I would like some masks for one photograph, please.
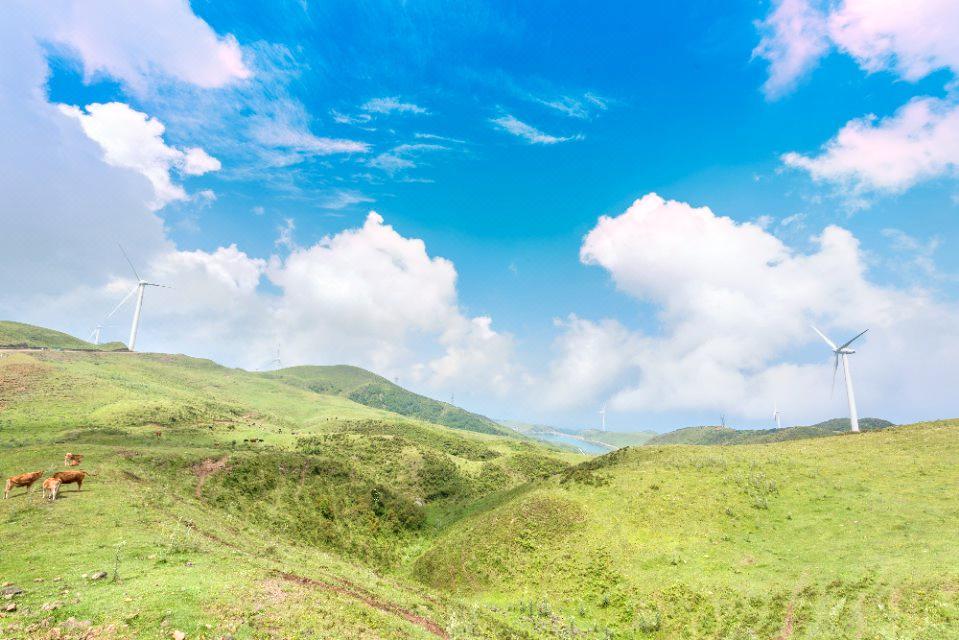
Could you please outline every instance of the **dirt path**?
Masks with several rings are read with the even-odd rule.
[[[198,479],[195,491],[195,497],[200,498],[202,487],[207,477],[212,474],[225,469],[229,458],[228,454],[218,460],[206,459],[192,467],[193,470]]]
[[[345,596],[363,603],[378,610],[398,616],[440,638],[448,640],[449,636],[445,630],[436,622],[393,603],[382,600],[363,588],[344,578],[330,576],[331,582],[327,582],[279,570],[274,568],[271,573],[285,580],[314,588],[318,588]],[[225,540],[213,533],[203,530],[194,523],[187,521],[186,526],[207,538],[215,542],[228,547],[245,555],[252,555],[239,546]]]
[[[381,611],[397,615],[441,638],[447,639],[450,637],[445,630],[435,622],[425,617],[392,603],[380,600],[345,580],[341,580],[341,584],[337,585],[290,573],[277,571],[276,575],[286,580],[309,586],[334,592],[355,599]]]

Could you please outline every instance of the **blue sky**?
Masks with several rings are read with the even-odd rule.
[[[840,336],[879,323],[887,342],[873,346],[873,368],[899,355],[892,336],[943,333],[937,352],[949,355],[959,342],[954,332],[938,330],[955,312],[959,198],[954,151],[957,49],[922,32],[954,17],[934,3],[921,3],[918,18],[876,22],[890,10],[867,0],[825,4],[790,0],[681,6],[558,2],[545,4],[393,2],[174,3],[145,18],[103,4],[73,7],[55,19],[16,2],[6,17],[34,40],[7,45],[13,57],[42,59],[47,71],[4,79],[11,125],[26,128],[35,111],[17,110],[17,82],[35,83],[59,126],[82,126],[90,141],[83,171],[105,162],[102,195],[76,199],[93,207],[107,191],[128,194],[128,213],[94,214],[66,198],[42,206],[46,156],[81,157],[64,138],[39,140],[35,169],[4,216],[24,220],[22,234],[76,224],[131,246],[144,266],[181,281],[195,277],[194,297],[221,301],[208,309],[192,300],[143,327],[143,349],[179,350],[253,368],[279,343],[287,363],[356,362],[438,398],[454,393],[466,406],[498,416],[579,426],[593,422],[599,406],[609,402],[613,428],[666,427],[712,422],[723,412],[745,426],[763,426],[774,400],[798,423],[840,414],[843,403],[828,398],[830,364],[807,323],[821,322]],[[670,243],[664,219],[695,218],[695,207],[710,207],[704,228],[686,228],[705,249],[742,244],[744,253],[771,251],[770,263],[735,266],[740,254],[714,255],[741,279],[754,274],[778,291],[802,286],[813,273],[801,256],[821,256],[823,230],[834,224],[849,234],[836,276],[786,309],[754,292],[650,256]],[[105,249],[89,250],[103,260],[72,284],[53,278],[2,299],[10,315],[85,334],[124,293],[125,265]],[[866,370],[861,377],[867,413],[902,420],[932,417],[949,408],[942,374],[891,401],[896,378]],[[769,319],[736,331],[737,352],[719,345],[728,321],[696,302],[719,294],[749,301],[745,311]],[[393,229],[380,248],[402,272],[349,270],[379,229],[364,225],[372,209]],[[686,208],[655,207],[627,225],[630,204],[652,192]],[[67,239],[35,255],[34,274],[49,260],[72,272]],[[332,291],[345,283],[380,305],[372,316]],[[850,122],[860,122],[862,135],[838,144],[832,156],[825,146]],[[599,217],[619,219],[616,239],[599,237]],[[679,369],[667,376],[654,363],[678,353]],[[675,388],[688,385],[716,388],[697,399]],[[597,242],[592,259],[581,257],[589,233]],[[746,346],[754,333],[763,356],[757,360]],[[160,141],[153,156],[132,140]],[[693,267],[704,253],[684,254],[675,256]],[[913,161],[869,162],[886,153]],[[776,338],[779,312],[792,324]],[[356,339],[349,328],[371,331],[370,341]],[[920,310],[912,315],[886,312],[903,305]],[[228,290],[203,288],[219,276]],[[116,28],[143,37],[110,36]],[[216,254],[234,244],[237,255]],[[96,113],[95,105],[122,105]]]

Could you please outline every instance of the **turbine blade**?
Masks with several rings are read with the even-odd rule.
[[[146,285],[164,288],[168,288],[172,289],[173,287],[166,285],[154,283],[147,282]]]
[[[130,298],[137,290],[138,286],[137,284],[121,301],[104,319],[108,319],[114,315]]]
[[[815,332],[829,345],[831,349],[835,350],[838,348],[834,342],[832,341],[816,327],[813,325],[811,325]]]
[[[839,347],[839,349],[842,349],[847,347],[867,332],[868,332],[868,329],[862,332]]]
[[[118,242],[118,245],[125,258],[135,275],[138,281],[142,280],[141,279],[127,254],[121,245]]]

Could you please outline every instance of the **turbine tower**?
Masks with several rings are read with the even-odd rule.
[[[814,331],[822,338],[831,349],[835,356],[833,381],[832,386],[833,392],[835,387],[835,381],[840,361],[842,361],[849,411],[849,415],[852,432],[857,433],[860,431],[858,421],[858,415],[853,386],[848,356],[856,352],[849,347],[853,342],[866,333],[868,329],[857,335],[843,344],[838,346],[817,328],[813,326]]]
[[[95,345],[99,345],[101,336],[102,324],[97,324],[95,329],[91,334]]]
[[[781,428],[781,413],[778,409],[777,403],[774,403],[774,410],[772,416],[776,423],[777,428]]]
[[[606,417],[607,411],[605,403],[599,412],[598,412],[601,416],[601,431],[606,433]]]
[[[149,282],[141,278],[121,245],[120,249],[134,274],[137,279],[137,285],[118,306],[117,309],[135,292],[137,297],[136,300],[128,345],[129,351],[135,351],[135,347],[145,288],[150,286],[170,288],[164,285]]]

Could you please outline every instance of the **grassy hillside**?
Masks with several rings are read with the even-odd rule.
[[[646,443],[652,445],[671,444],[722,445],[754,444],[823,437],[849,433],[850,424],[848,419],[832,419],[815,425],[790,427],[778,429],[736,429],[727,427],[715,426],[688,427],[652,437]],[[865,418],[859,420],[860,430],[865,431],[884,429],[894,424],[883,419]]]
[[[0,349],[8,348],[34,348],[94,350],[116,350],[127,349],[122,343],[115,342],[97,345],[76,338],[68,334],[28,324],[8,321],[0,321]]]
[[[433,588],[452,591],[477,602],[492,603],[516,619],[563,620],[570,629],[607,628],[615,638],[959,638],[959,516],[955,490],[959,483],[959,421],[887,429],[854,436],[800,440],[760,446],[722,447],[648,446],[622,449],[541,482],[514,499],[466,519],[444,533],[415,563],[414,573]]]
[[[70,489],[53,505],[20,489],[0,505],[0,582],[12,582],[26,592],[15,597],[18,609],[0,620],[0,637],[35,637],[56,627],[64,638],[83,635],[69,619],[89,620],[97,637],[169,638],[175,628],[191,637],[281,638],[402,637],[515,637],[524,628],[500,621],[496,616],[411,583],[402,570],[439,532],[481,505],[494,503],[523,485],[567,468],[585,457],[560,453],[523,440],[461,431],[366,406],[335,395],[320,394],[286,382],[192,358],[159,354],[44,351],[9,353],[0,359],[0,476],[33,470],[58,471],[67,450],[85,455],[83,468],[95,473],[78,493]],[[108,572],[103,581],[88,578],[97,571]]]
[[[318,393],[342,396],[361,404],[461,430],[492,434],[507,435],[509,431],[486,417],[466,411],[453,405],[413,393],[375,374],[360,368],[345,365],[331,366],[304,366],[288,368],[262,375],[289,382]]]
[[[179,629],[191,640],[274,638],[733,639],[865,638],[959,639],[959,505],[954,496],[959,477],[959,421],[923,424],[839,436],[733,447],[633,446],[595,459],[557,451],[527,440],[458,430],[308,389],[301,381],[225,368],[210,361],[162,354],[44,351],[6,353],[0,360],[0,474],[60,470],[66,451],[86,455],[82,468],[94,473],[79,492],[71,484],[54,504],[21,489],[0,503],[0,582],[24,591],[0,601],[0,638],[169,638]]]

